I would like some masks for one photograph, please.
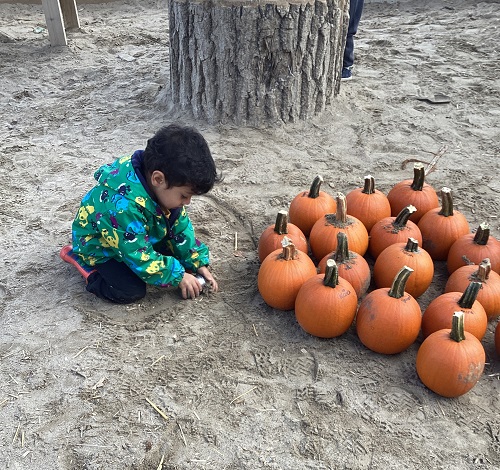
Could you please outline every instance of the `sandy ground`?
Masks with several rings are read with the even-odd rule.
[[[412,176],[412,164],[401,167],[407,158],[429,162],[444,145],[449,147],[426,180],[436,188],[452,187],[457,208],[465,214],[473,228],[488,220],[497,239],[500,235],[498,30],[500,14],[498,2],[458,1],[371,2],[366,5],[356,45],[355,81],[342,84],[341,93],[326,112],[310,121],[260,130],[194,123],[204,134],[226,179],[208,195],[194,200],[189,210],[199,235],[213,250],[213,268],[222,290],[193,301],[182,301],[176,292],[152,288],[143,302],[125,307],[103,302],[88,294],[78,273],[58,258],[58,249],[70,240],[70,225],[82,195],[91,187],[93,171],[103,163],[140,148],[161,125],[184,118],[166,107],[169,78],[167,4],[163,0],[78,4],[82,30],[69,33],[69,48],[50,48],[41,5],[0,4],[0,177],[0,468],[17,469],[423,469],[491,469],[500,467],[500,360],[494,355],[493,333],[496,322],[491,322],[483,342],[488,357],[484,375],[472,391],[457,399],[442,399],[424,387],[414,369],[419,341],[403,353],[387,357],[370,352],[360,343],[353,328],[337,340],[320,340],[303,333],[292,312],[275,311],[265,305],[256,288],[258,236],[299,191],[307,189],[316,173],[324,176],[326,192],[347,191],[361,185],[365,174],[374,174],[378,188],[387,192],[394,183]],[[433,286],[419,299],[422,309],[443,290],[447,272],[438,262]],[[448,93],[452,103],[434,105],[414,99],[413,94]]]

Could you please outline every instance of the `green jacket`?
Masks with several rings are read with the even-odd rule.
[[[186,269],[196,273],[198,267],[209,265],[209,252],[207,246],[196,239],[193,227],[184,207],[173,210],[166,216],[140,179],[145,182],[139,169],[143,151],[136,151],[133,156],[121,157],[114,162],[101,167],[94,176],[98,184],[85,195],[72,225],[73,250],[87,265],[94,266],[112,259],[126,263],[134,273],[147,283],[160,286],[177,286],[181,281]]]

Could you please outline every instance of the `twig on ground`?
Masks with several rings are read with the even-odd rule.
[[[154,403],[146,397],[145,396],[146,401],[166,420],[168,420],[168,416]]]
[[[177,424],[179,428],[181,434],[185,447],[187,447],[187,444],[185,436],[182,428],[179,422],[177,420]]]
[[[235,402],[235,401],[249,393],[255,389],[259,387],[257,386],[255,386],[250,389],[236,397],[228,404],[231,404]]]

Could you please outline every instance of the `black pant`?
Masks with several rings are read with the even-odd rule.
[[[86,289],[100,298],[109,301],[120,304],[127,304],[136,302],[145,297],[146,293],[146,283],[142,280],[124,263],[112,259],[104,263],[96,266],[97,271],[90,275],[87,281]]]

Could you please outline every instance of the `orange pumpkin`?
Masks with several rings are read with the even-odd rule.
[[[258,276],[258,289],[262,297],[267,304],[272,307],[281,310],[293,310],[296,297],[300,288],[305,281],[317,274],[316,268],[314,264],[307,254],[296,249],[289,239],[285,238],[282,243],[283,247],[274,251],[267,256],[262,263],[259,269]]]
[[[451,193],[451,189],[445,187],[441,189],[442,204],[441,208],[432,209],[423,216],[417,224],[422,234],[423,242],[423,248],[429,253],[433,260],[446,260],[450,249],[453,243],[462,236],[470,232],[470,228],[467,220],[463,214],[457,210],[453,210],[453,202]]]
[[[447,267],[450,274],[463,265],[478,264],[485,258],[489,258],[491,263],[491,269],[500,274],[500,242],[490,235],[490,227],[486,222],[479,225],[475,234],[471,233],[464,234],[460,237],[452,244],[448,253],[447,262]]]
[[[367,291],[370,285],[371,279],[371,275],[370,268],[367,262],[361,255],[349,250],[347,237],[344,232],[337,233],[337,246],[335,251],[328,254],[319,262],[318,267],[319,273],[324,273],[326,270],[327,261],[331,259],[335,260],[338,268],[339,275],[350,283],[353,287],[359,300]]]
[[[295,315],[300,326],[309,334],[323,338],[332,338],[341,335],[347,331],[354,319],[357,307],[357,295],[349,282],[339,276],[337,266],[334,260],[328,260],[325,273],[317,275],[309,279],[303,284],[298,293],[295,304]]]
[[[422,331],[424,338],[441,329],[451,328],[452,317],[455,312],[460,310],[464,312],[464,324],[465,330],[473,334],[478,340],[482,340],[486,332],[488,323],[486,311],[483,307],[477,300],[477,295],[481,287],[481,283],[472,281],[467,287],[463,293],[459,292],[452,292],[444,293],[432,300],[424,312],[422,319]]]
[[[411,214],[410,220],[416,224],[424,214],[430,210],[439,207],[439,202],[438,197],[434,188],[425,182],[425,173],[424,166],[420,163],[414,163],[414,176],[413,180],[408,179],[396,184],[389,192],[387,196],[390,203],[392,216],[397,216],[406,206],[411,205],[416,207],[417,211]]]
[[[361,342],[368,348],[376,352],[384,354],[395,354],[404,351],[417,339],[421,325],[421,309],[416,300],[404,290],[406,282],[413,269],[404,266],[396,276],[391,288],[380,288],[368,293],[360,303],[356,320],[356,331]]]
[[[464,312],[456,312],[453,316],[451,329],[444,329],[434,332],[423,341],[417,353],[416,362],[417,375],[425,386],[439,395],[446,397],[457,397],[466,393],[475,386],[483,373],[486,357],[484,349],[480,341],[473,335],[464,330]]]
[[[409,237],[407,243],[396,243],[385,248],[376,259],[373,274],[376,287],[390,287],[395,276],[400,269],[405,265],[413,269],[413,271],[407,280],[405,290],[415,298],[423,294],[428,288],[432,281],[434,273],[434,265],[430,256],[426,251],[419,247],[417,239]]]
[[[391,207],[388,199],[386,195],[377,189],[375,189],[375,183],[374,179],[370,174],[365,177],[364,187],[355,189],[346,194],[346,198],[348,214],[354,216],[362,222],[369,233],[375,223],[383,218],[391,216]]]
[[[421,246],[422,242],[422,235],[417,225],[410,220],[410,217],[416,210],[415,206],[409,205],[403,209],[396,217],[387,217],[378,221],[372,228],[370,232],[369,252],[375,260],[384,249],[393,244],[398,243],[405,242],[410,238],[415,239]]]
[[[259,261],[262,262],[268,254],[282,247],[281,242],[285,236],[289,238],[296,248],[306,253],[308,252],[308,246],[306,238],[302,231],[295,225],[287,222],[288,215],[287,211],[280,210],[277,215],[275,224],[267,227],[262,233],[259,239],[258,246],[258,251]]]
[[[500,315],[500,275],[491,270],[491,265],[490,260],[486,258],[478,266],[474,265],[470,265],[459,268],[450,275],[445,286],[445,292],[463,292],[471,281],[476,281],[481,282],[482,287],[477,295],[477,300],[483,307],[486,312],[489,321]]]
[[[310,232],[309,241],[312,252],[316,260],[320,260],[325,256],[336,249],[337,245],[337,234],[344,231],[348,240],[350,250],[355,252],[363,256],[368,248],[368,233],[362,222],[358,219],[352,216],[347,215],[347,206],[345,194],[338,192],[336,198],[336,202],[337,210],[335,214],[327,214],[320,218],[314,225]]]
[[[304,191],[295,196],[290,205],[289,210],[289,221],[301,229],[304,235],[308,236],[315,222],[326,214],[336,212],[336,202],[334,198],[325,192],[319,190],[323,181],[322,177],[318,175],[313,181],[309,191]]]

